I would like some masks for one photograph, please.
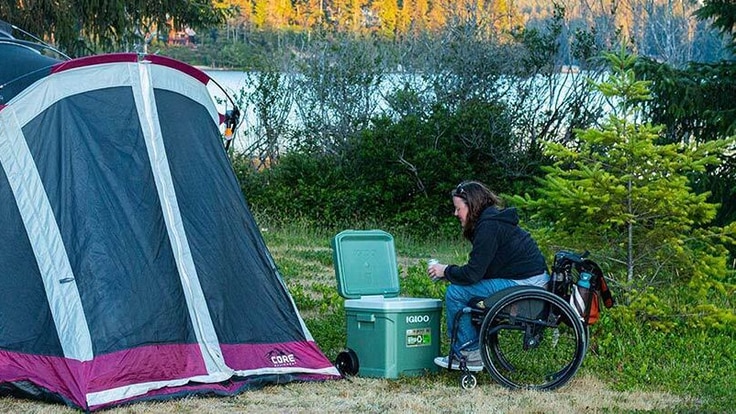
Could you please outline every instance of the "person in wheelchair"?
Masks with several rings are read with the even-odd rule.
[[[519,219],[515,208],[504,208],[503,200],[482,183],[477,181],[463,181],[451,193],[455,215],[460,221],[463,236],[471,242],[472,246],[467,264],[461,265],[434,264],[428,267],[428,275],[435,279],[443,279],[449,282],[445,296],[445,309],[448,335],[452,335],[456,314],[466,307],[472,298],[485,298],[503,289],[518,285],[533,285],[545,287],[549,280],[545,259],[537,244],[528,232],[518,226]],[[457,322],[457,335],[454,341],[458,348],[450,351],[454,356],[451,369],[459,369],[459,357],[464,357],[467,369],[476,372],[484,370],[479,348],[478,329],[472,325],[470,314],[464,314]],[[448,369],[449,356],[435,358],[434,363]]]

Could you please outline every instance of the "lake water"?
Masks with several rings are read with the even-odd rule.
[[[241,151],[248,149],[254,142],[258,141],[259,130],[257,117],[252,106],[244,102],[237,102],[254,91],[253,85],[257,82],[256,73],[250,72],[219,70],[204,70],[217,84],[210,83],[209,88],[212,95],[216,102],[219,112],[223,113],[232,106],[226,98],[226,93],[240,105],[241,121],[234,143],[235,149]],[[384,97],[389,92],[395,90],[406,82],[418,84],[422,81],[420,76],[409,74],[391,74],[384,77],[382,83],[375,91],[373,110],[375,115],[388,107]],[[556,77],[561,87],[549,87],[549,96],[545,96],[545,86],[539,89],[540,95],[535,97],[542,105],[549,106],[557,105],[572,90],[571,85],[577,85],[582,82],[585,75],[577,77],[575,73],[563,73]],[[290,126],[297,128],[301,126],[301,118],[297,110],[298,102],[292,106],[286,120]],[[513,106],[514,102],[513,91],[506,97]],[[539,85],[549,85],[549,79],[540,79]],[[295,102],[300,97],[294,97]]]
[[[216,83],[208,85],[211,94],[216,101],[219,112],[223,113],[232,107],[226,97],[225,92],[240,105],[241,117],[241,123],[234,141],[236,150],[243,150],[248,148],[256,141],[259,133],[258,120],[253,107],[246,102],[237,102],[243,100],[242,97],[250,95],[254,90],[253,85],[258,81],[254,72],[229,71],[225,70],[204,70]],[[395,88],[396,82],[404,82],[408,77],[416,82],[420,77],[398,74],[384,77],[383,82],[376,90],[375,96],[371,98],[374,102],[373,109],[375,114],[385,109],[387,105],[383,95]],[[302,126],[302,121],[298,109],[298,96],[293,98],[294,102],[286,119],[290,126],[298,128]]]

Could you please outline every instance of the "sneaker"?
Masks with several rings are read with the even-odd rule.
[[[459,351],[465,357],[467,370],[473,372],[481,372],[484,368],[480,353],[480,350],[473,350],[471,351]],[[443,368],[448,368],[448,364],[449,356],[437,357],[433,360],[435,364]],[[450,369],[456,370],[460,370],[460,365],[457,357],[453,357],[452,366]]]

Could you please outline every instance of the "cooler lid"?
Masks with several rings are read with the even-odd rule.
[[[347,299],[344,304],[345,310],[383,311],[404,312],[412,312],[437,311],[442,308],[442,302],[440,299],[428,298],[393,297],[388,298],[377,296],[368,296],[358,299]]]
[[[338,292],[343,298],[354,299],[370,295],[382,295],[386,297],[396,297],[399,293],[399,284],[397,263],[393,237],[389,233],[379,230],[346,230],[337,234],[332,240],[333,256]]]

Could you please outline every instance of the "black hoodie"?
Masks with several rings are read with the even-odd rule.
[[[498,278],[519,280],[542,274],[546,269],[546,264],[543,255],[529,233],[519,227],[516,209],[508,208],[500,211],[494,207],[488,207],[481,214],[475,226],[472,243],[472,247],[467,264],[463,266],[451,265],[446,268],[445,276],[450,282],[460,285],[468,285],[473,284],[483,279]]]

